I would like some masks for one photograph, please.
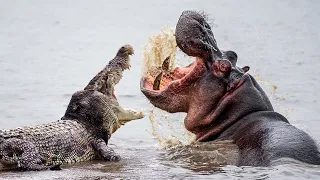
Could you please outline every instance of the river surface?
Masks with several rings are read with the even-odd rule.
[[[198,154],[189,148],[165,148],[161,146],[158,139],[153,136],[149,115],[150,111],[154,109],[139,90],[139,80],[141,76],[142,56],[149,37],[156,33],[167,24],[174,27],[182,11],[187,9],[202,10],[210,14],[216,39],[220,48],[233,50],[238,53],[240,65],[249,65],[251,74],[258,76],[265,82],[276,86],[276,92],[267,88],[267,93],[274,94],[270,96],[276,110],[287,116],[292,124],[307,132],[318,142],[320,141],[320,104],[319,100],[320,78],[320,1],[316,0],[268,0],[244,0],[240,1],[226,0],[188,0],[184,1],[166,0],[151,1],[147,0],[135,1],[84,1],[54,0],[50,1],[36,0],[0,0],[0,129],[14,128],[19,126],[43,124],[57,120],[63,115],[72,93],[85,87],[89,80],[111,60],[120,46],[130,43],[135,49],[135,54],[131,59],[132,69],[124,73],[124,77],[116,87],[118,98],[122,106],[144,111],[147,115],[144,119],[128,123],[115,133],[110,141],[110,146],[123,157],[118,163],[98,162],[91,162],[64,167],[62,171],[22,172],[0,172],[0,179],[162,179],[320,179],[320,167],[298,163],[283,163],[270,167],[256,167],[216,166],[211,163],[212,157]],[[228,152],[228,145],[221,144],[222,152]],[[183,115],[180,115],[179,122],[183,122]]]

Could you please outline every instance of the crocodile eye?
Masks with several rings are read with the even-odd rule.
[[[13,152],[10,151],[8,154],[8,157],[13,157]]]

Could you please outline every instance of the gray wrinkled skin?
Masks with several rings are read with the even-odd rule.
[[[197,57],[201,57],[205,62],[207,68],[209,68],[213,60],[216,60],[222,57],[222,53],[220,51],[217,47],[217,44],[210,26],[207,22],[207,17],[204,13],[200,13],[195,11],[186,10],[188,11],[183,11],[177,23],[175,33],[176,41],[179,48],[185,53],[190,56]]]
[[[16,169],[25,170],[42,170],[50,168],[58,170],[60,165],[92,160],[99,159],[109,161],[118,161],[120,158],[112,149],[107,146],[108,140],[113,132],[122,125],[130,120],[139,119],[144,117],[143,113],[132,110],[126,110],[121,107],[113,95],[114,87],[122,77],[122,72],[130,67],[129,60],[129,55],[133,54],[133,49],[130,45],[126,45],[120,48],[115,58],[99,73],[92,79],[86,88],[73,94],[64,116],[59,121],[33,127],[27,127],[8,130],[0,131],[0,170]]]

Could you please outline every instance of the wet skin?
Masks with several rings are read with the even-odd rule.
[[[150,101],[153,105],[170,113],[181,112],[187,113],[184,123],[186,128],[197,136],[197,142],[202,142],[220,140],[231,140],[239,147],[239,159],[237,165],[242,166],[267,166],[272,164],[276,160],[283,158],[290,158],[312,164],[320,164],[320,158],[318,149],[314,140],[306,133],[290,124],[286,118],[273,110],[271,103],[265,93],[253,77],[248,73],[249,67],[247,66],[241,68],[236,66],[237,60],[237,55],[233,52],[223,52],[224,60],[214,60],[210,69],[205,68],[204,61],[199,56],[193,63],[186,67],[178,67],[168,76],[163,76],[161,80],[165,85],[158,90],[154,90],[154,77],[149,76],[145,76],[141,78],[140,86],[143,93]]]

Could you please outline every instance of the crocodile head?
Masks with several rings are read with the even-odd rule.
[[[106,132],[112,132],[113,126],[118,124],[116,115],[113,111],[112,106],[116,105],[115,100],[98,91],[91,89],[87,90],[83,90],[75,92],[72,96],[63,119],[74,119],[85,125],[89,128],[97,131]]]
[[[102,133],[105,138],[107,132],[108,138],[121,126],[130,121],[136,119],[140,119],[144,117],[143,113],[132,110],[124,110],[119,104],[116,97],[115,98],[114,86],[121,80],[123,71],[130,68],[130,60],[129,56],[134,53],[133,47],[130,45],[123,45],[118,51],[116,55],[103,70],[96,75],[83,90],[75,92],[72,96],[64,116],[61,120],[76,120],[81,123],[94,132]]]

